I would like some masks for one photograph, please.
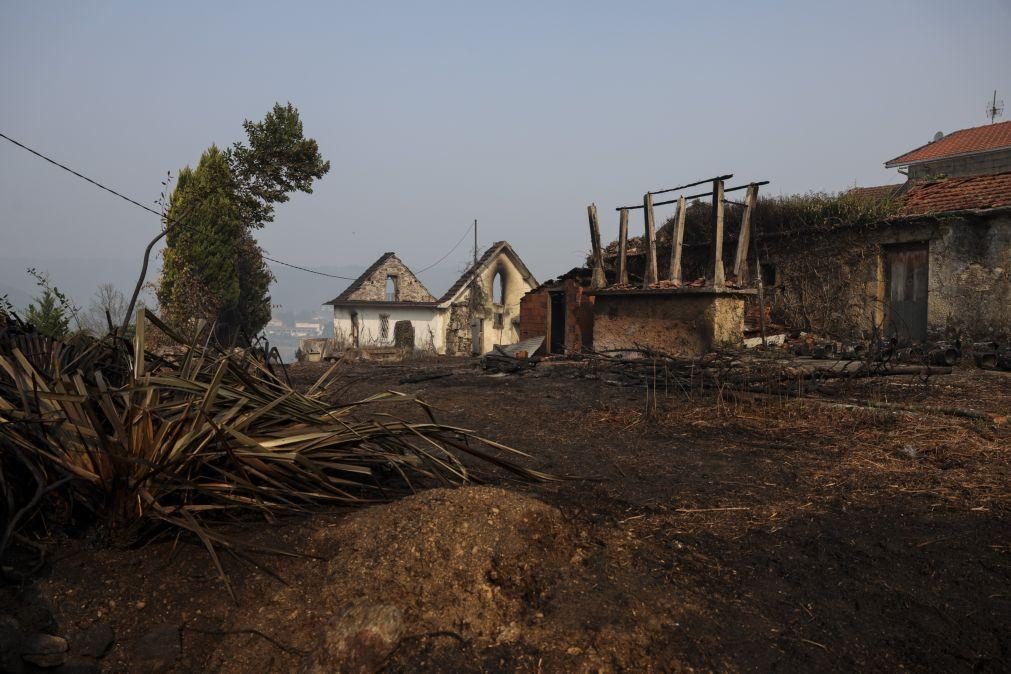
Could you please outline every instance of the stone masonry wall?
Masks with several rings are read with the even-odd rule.
[[[431,302],[436,300],[414,275],[397,256],[393,255],[386,259],[380,267],[376,269],[348,299],[359,301],[386,301],[386,281],[389,276],[395,277],[398,290],[397,301],[406,302]]]

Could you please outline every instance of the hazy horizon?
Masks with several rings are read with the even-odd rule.
[[[310,195],[297,194],[257,236],[269,255],[296,264],[354,276],[391,249],[418,270],[444,256],[476,217],[482,248],[506,238],[541,281],[580,263],[588,246],[585,205],[597,203],[606,240],[618,229],[612,209],[653,189],[731,171],[735,182],[770,179],[766,194],[831,191],[903,180],[882,162],[929,141],[934,133],[985,124],[984,106],[993,91],[1011,101],[1011,7],[1005,2],[854,2],[842,6],[670,3],[542,3],[409,5],[246,3],[233,9],[187,2],[169,4],[5,2],[0,7],[0,131],[144,203],[154,203],[166,173],[197,162],[204,148],[241,139],[243,119],[259,120],[275,101],[291,101],[333,168]],[[83,303],[102,281],[132,287],[145,244],[158,230],[158,219],[0,140],[0,287],[32,293],[34,285],[15,261],[32,261]],[[348,282],[280,271],[276,296],[314,306],[338,294]],[[421,279],[438,295],[464,265],[471,254],[469,240]],[[147,279],[157,278],[157,259]]]

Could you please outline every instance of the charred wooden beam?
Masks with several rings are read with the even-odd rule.
[[[733,273],[738,284],[742,286],[746,283],[748,270],[747,261],[751,235],[751,224],[753,211],[757,202],[758,186],[753,184],[749,186],[745,200],[745,205],[738,238]]]
[[[683,241],[686,218],[686,200],[683,196],[679,198],[678,203],[675,227],[672,236],[671,253],[668,277],[673,282],[680,283],[682,279],[682,269],[681,265],[683,246]]]
[[[707,273],[707,284],[715,288],[723,288],[725,284],[725,273],[723,259],[724,217],[724,186],[722,181],[717,180],[713,182],[712,219],[713,238],[710,247],[710,267]]]
[[[654,219],[654,213],[651,194],[647,192],[644,196],[644,213],[645,241],[647,257],[644,273],[643,287],[648,288],[658,281],[655,228]]]
[[[627,254],[628,222],[628,210],[622,209],[619,216],[619,248],[618,277],[617,282],[621,284],[628,284]]]
[[[596,206],[592,203],[587,208],[588,217],[591,236],[591,241],[593,264],[591,283],[591,289],[600,289],[606,287],[607,283],[603,265],[603,253],[600,240],[599,225]]]
[[[733,174],[726,174],[724,175],[700,180],[692,183],[650,192],[653,195],[666,193],[676,191],[712,182],[716,180],[728,180],[733,177]]]
[[[760,186],[769,184],[771,182],[767,180],[724,189],[723,194],[746,189],[752,185]],[[704,193],[699,193],[685,196],[685,200],[707,197],[712,195],[712,191]],[[678,203],[679,199],[673,199],[653,203],[653,207]],[[634,206],[621,206],[614,209],[618,211],[623,209],[630,210],[636,210],[644,207],[636,205]]]

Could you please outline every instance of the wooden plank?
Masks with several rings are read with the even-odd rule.
[[[628,221],[628,209],[621,209],[619,219],[619,252],[618,275],[618,283],[623,284],[628,284],[627,255]]]
[[[746,285],[748,275],[747,260],[750,247],[752,214],[757,201],[758,185],[752,184],[748,189],[745,200],[745,206],[738,239],[733,272],[739,286]]]
[[[138,379],[144,375],[145,369],[145,364],[144,360],[145,354],[145,311],[144,307],[139,307],[136,312],[136,319],[134,345],[134,377]]]
[[[766,180],[730,188],[724,189],[724,194],[732,192],[746,189],[752,184],[760,186],[769,184],[771,182]],[[712,192],[694,194],[685,196],[686,199],[689,200],[711,196]],[[677,203],[677,199],[653,202],[654,207],[663,205],[667,205]],[[633,206],[622,206],[616,207],[615,211],[620,211],[621,209],[636,210],[643,208],[641,205],[635,205]]]
[[[605,288],[607,284],[603,266],[603,254],[600,241],[599,224],[596,206],[592,203],[587,208],[588,217],[591,235],[591,245],[592,249],[593,265],[591,281],[591,289],[597,289]]]
[[[712,199],[712,233],[713,239],[710,246],[710,267],[707,276],[707,284],[715,288],[723,288],[725,284],[725,273],[723,259],[724,213],[724,186],[722,181],[717,180],[713,182]]]
[[[657,268],[656,243],[653,206],[651,194],[647,193],[644,196],[644,201],[643,205],[644,211],[645,243],[647,256],[644,274],[643,287],[648,288],[658,281]]]
[[[682,267],[681,263],[682,259],[684,230],[686,219],[686,200],[683,195],[678,201],[675,229],[672,235],[672,247],[668,278],[677,283],[681,283],[682,279]]]

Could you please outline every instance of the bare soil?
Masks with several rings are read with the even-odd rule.
[[[384,671],[842,671],[846,670],[1011,671],[1011,486],[1011,375],[967,369],[925,382],[911,376],[826,384],[818,401],[662,389],[648,400],[644,390],[607,385],[582,365],[544,363],[524,375],[488,376],[473,361],[436,359],[395,365],[359,364],[349,367],[346,399],[388,388],[422,395],[441,418],[533,454],[530,465],[566,479],[531,485],[492,473],[489,486],[430,491],[386,505],[241,526],[234,534],[308,557],[256,556],[261,566],[225,559],[240,602],[232,604],[203,548],[189,541],[158,541],[134,550],[115,545],[116,532],[54,533],[55,559],[42,576],[24,588],[5,588],[0,595],[0,611],[12,614],[23,627],[65,635],[75,658],[88,629],[108,624],[116,633],[110,652],[97,662],[105,671],[292,671],[301,667],[328,617],[353,600],[396,606],[403,612],[405,635],[383,664]],[[989,420],[922,411],[925,407],[975,409]],[[853,406],[859,398],[909,405],[913,411]],[[293,371],[300,382],[314,381],[321,366],[303,365]],[[152,635],[170,635],[166,658],[151,644]],[[413,383],[399,382],[436,371],[449,376]]]

